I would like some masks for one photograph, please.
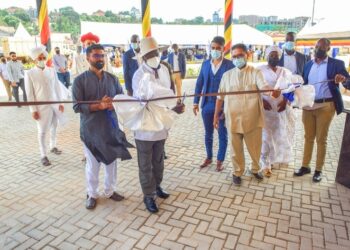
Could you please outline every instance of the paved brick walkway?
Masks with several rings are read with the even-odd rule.
[[[303,135],[299,111],[295,147],[295,161],[290,163],[290,167],[278,167],[271,178],[258,183],[248,175],[243,178],[243,185],[239,188],[231,186],[231,167],[229,160],[225,161],[225,170],[221,173],[216,173],[214,165],[207,169],[200,171],[198,167],[205,156],[202,121],[200,117],[194,117],[191,111],[191,100],[187,100],[188,107],[187,112],[178,119],[167,142],[166,147],[169,158],[166,162],[166,166],[163,187],[172,194],[168,200],[157,200],[160,206],[160,213],[151,216],[144,208],[138,178],[138,171],[135,150],[131,150],[134,159],[119,164],[118,175],[118,190],[126,196],[126,200],[119,203],[100,198],[97,207],[93,212],[85,209],[85,188],[84,167],[82,163],[82,147],[78,136],[79,124],[78,115],[73,114],[70,105],[65,106],[71,123],[59,130],[58,144],[65,152],[60,156],[50,156],[53,165],[49,167],[42,167],[39,162],[39,158],[36,127],[27,108],[0,108],[0,244],[0,249],[197,249],[337,249],[350,249],[350,190],[334,182],[344,123],[344,114],[334,120],[330,131],[324,181],[318,184],[313,184],[310,175],[299,178],[293,178],[293,170],[300,165],[302,155]],[[185,81],[189,93],[194,85],[193,81]]]

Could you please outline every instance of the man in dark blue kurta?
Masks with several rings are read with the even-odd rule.
[[[224,49],[225,41],[223,37],[217,36],[211,41],[211,59],[207,60],[203,62],[199,76],[196,83],[195,93],[200,94],[217,93],[222,76],[225,72],[233,68],[234,66],[231,61],[224,58]],[[213,124],[215,109],[216,97],[203,97],[201,103],[202,115],[205,131],[205,143],[207,156],[200,168],[204,168],[208,166],[212,163],[213,151],[213,138],[214,128]],[[216,171],[223,171],[223,160],[224,162],[227,146],[227,131],[225,125],[225,120],[221,118],[218,129],[219,143],[219,148],[217,156],[217,164]],[[195,97],[193,111],[196,116],[199,111],[199,105],[200,97]]]
[[[104,64],[104,50],[102,46],[98,44],[94,44],[87,48],[86,53],[90,68],[75,79],[73,86],[73,99],[75,102],[84,101],[92,101],[101,100],[101,103],[92,104],[74,103],[73,108],[76,113],[80,113],[80,137],[83,142],[84,151],[86,159],[87,197],[86,208],[91,209],[95,208],[98,195],[98,191],[99,169],[102,162],[105,166],[105,188],[104,192],[105,196],[113,200],[119,201],[125,198],[114,191],[116,180],[116,159],[120,158],[123,160],[132,158],[126,147],[132,146],[126,140],[124,133],[119,129],[117,117],[112,105],[112,99],[115,95],[124,93],[117,78],[113,75],[103,70]]]

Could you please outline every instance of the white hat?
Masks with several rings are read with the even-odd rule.
[[[157,42],[156,41],[153,37],[146,37],[148,38],[143,38],[140,42],[140,56],[142,57],[148,53],[152,51],[160,49]]]
[[[30,53],[30,58],[31,56],[32,60],[36,60],[37,59],[39,55],[44,54],[47,59],[48,55],[48,52],[47,54],[46,47],[43,45],[39,45],[41,46],[32,49]]]
[[[274,45],[273,46],[269,46],[266,50],[265,55],[267,59],[268,57],[269,56],[271,52],[278,52],[278,56],[281,57],[282,53],[282,51],[278,46]]]

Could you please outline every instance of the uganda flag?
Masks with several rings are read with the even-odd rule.
[[[51,47],[50,32],[49,22],[48,11],[47,0],[36,0],[37,4],[38,21],[39,27],[40,36],[41,44],[45,46],[49,56],[48,57],[47,65],[51,67],[52,61]]]

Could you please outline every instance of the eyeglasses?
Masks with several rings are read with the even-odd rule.
[[[104,58],[104,54],[92,54],[91,56],[95,59],[103,59]]]

